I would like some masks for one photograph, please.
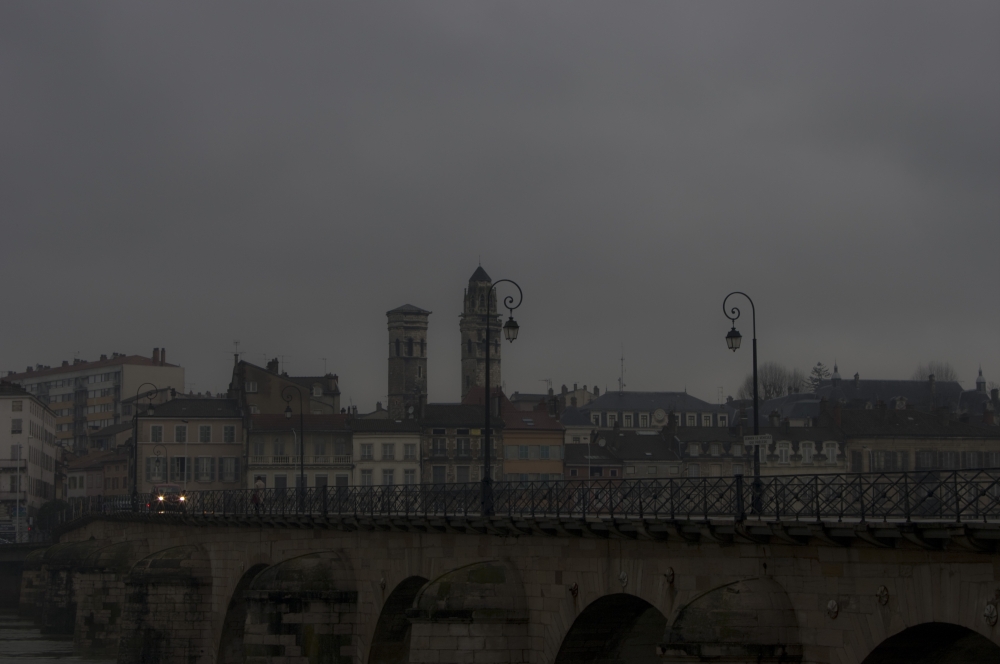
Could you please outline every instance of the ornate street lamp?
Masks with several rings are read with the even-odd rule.
[[[490,348],[490,339],[491,317],[490,306],[496,287],[501,283],[507,282],[515,286],[518,291],[518,298],[515,305],[513,296],[506,296],[503,301],[504,306],[508,309],[509,317],[503,326],[504,337],[511,343],[518,337],[519,326],[512,316],[513,310],[519,307],[523,299],[523,293],[517,283],[508,279],[502,279],[493,283],[487,295],[485,318],[486,322],[484,340],[486,362],[485,367],[485,420],[483,453],[484,451],[484,468],[481,487],[481,516],[489,516],[493,514],[493,499],[491,469],[492,454],[491,421]]]
[[[146,416],[152,416],[156,413],[152,402],[160,390],[153,384],[148,382],[141,385],[137,389],[134,405],[133,422],[132,450],[133,460],[133,483],[132,500],[133,510],[138,509],[139,458],[138,435],[138,425],[140,405],[140,398],[146,398],[148,401]],[[149,385],[152,389],[141,395],[143,389]]]
[[[723,303],[724,315],[733,322],[732,328],[726,336],[727,346],[734,352],[739,349],[742,336],[735,327],[735,322],[740,316],[740,311],[737,307],[727,310],[726,303],[731,295],[742,295],[750,302],[752,310],[753,346],[753,398],[754,436],[759,435],[759,406],[758,383],[757,354],[757,345],[755,323],[755,307],[750,297],[744,293],[736,291],[726,296]],[[760,475],[759,460],[759,444],[754,445],[754,459],[753,467],[755,487],[759,482]]]
[[[302,390],[298,387],[290,384],[283,388],[281,393],[282,397],[288,404],[284,412],[286,419],[291,419],[293,412],[290,406],[293,396],[289,391],[294,389],[298,394],[299,402],[300,424],[300,474],[298,484],[298,494],[299,498],[298,505],[299,513],[304,510],[305,485],[304,462],[304,411]]]

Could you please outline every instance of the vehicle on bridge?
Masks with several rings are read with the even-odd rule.
[[[185,493],[180,486],[172,484],[159,484],[153,486],[153,490],[146,506],[148,510],[156,513],[177,512],[186,512],[186,497]]]

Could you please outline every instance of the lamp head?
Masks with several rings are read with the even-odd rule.
[[[519,329],[518,323],[510,316],[507,322],[504,324],[503,329],[505,337],[509,342],[513,342],[517,337]]]
[[[734,352],[740,347],[742,337],[738,330],[734,326],[726,336],[727,347]]]
[[[284,412],[286,419],[290,419],[292,416],[292,408],[291,410],[290,405],[285,407],[286,408]]]

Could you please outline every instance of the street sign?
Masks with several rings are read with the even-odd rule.
[[[772,441],[772,436],[769,434],[765,434],[761,435],[745,435],[743,438],[743,443],[748,446],[759,445],[769,445]]]

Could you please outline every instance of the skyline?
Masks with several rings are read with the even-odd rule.
[[[460,391],[458,318],[462,291],[479,261],[494,279],[512,278],[524,289],[519,339],[502,350],[507,391],[541,392],[542,379],[615,389],[624,351],[627,390],[684,390],[712,403],[735,392],[751,366],[749,345],[734,355],[726,347],[722,299],[733,290],[746,291],[757,305],[760,363],[772,360],[807,372],[817,361],[866,378],[907,378],[920,363],[947,361],[970,388],[980,365],[988,381],[1000,381],[996,285],[1000,272],[1000,53],[997,3],[843,3],[821,7],[775,2],[720,6],[639,2],[626,11],[597,3],[300,6],[296,11],[265,4],[77,5],[54,12],[40,4],[0,6],[0,177],[0,218],[5,220],[0,269],[8,287],[0,370],[22,370],[27,365],[165,347],[197,391],[226,389],[235,339],[254,364],[278,355],[292,374],[338,373],[346,404],[369,411],[386,393],[386,311],[408,302],[429,311],[429,394],[434,401],[457,401]],[[746,312],[737,327],[750,339]]]

